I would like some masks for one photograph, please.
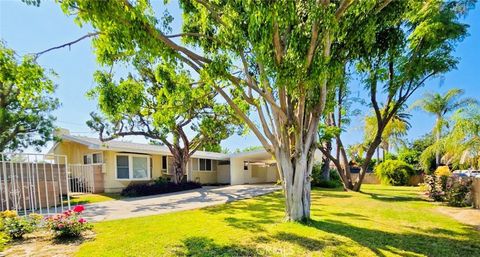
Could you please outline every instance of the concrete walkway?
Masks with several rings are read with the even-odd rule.
[[[85,205],[86,209],[82,215],[90,221],[100,221],[120,219],[153,215],[178,211],[200,208],[253,197],[270,193],[282,188],[279,186],[268,184],[255,184],[253,185],[239,185],[219,187],[206,187],[199,189],[175,193],[152,196],[126,199],[89,204]]]

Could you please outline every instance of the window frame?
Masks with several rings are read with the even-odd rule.
[[[161,169],[163,173],[168,172],[168,156],[166,155],[162,155],[162,162]],[[165,164],[165,168],[163,167]],[[165,158],[165,163],[164,161]]]
[[[103,164],[104,162],[103,153],[101,152],[91,152],[93,153],[83,154],[83,156],[82,161],[83,165],[88,165]],[[95,154],[101,156],[101,162],[94,162],[93,155]],[[85,163],[85,158],[87,158],[87,160],[90,160],[90,163]]]
[[[203,172],[212,172],[213,170],[213,163],[212,159],[200,158],[196,159],[198,160],[198,171]],[[205,169],[202,169],[201,166],[201,160],[205,160]],[[207,165],[208,166],[206,161],[210,161],[210,169],[207,169]]]
[[[151,172],[152,169],[151,164],[152,164],[151,157],[150,155],[135,154],[119,153],[115,155],[115,170],[114,168],[115,176],[115,180],[122,181],[146,181],[151,180],[152,175]],[[133,157],[137,157],[146,158],[147,160],[147,177],[145,178],[133,178]],[[118,178],[117,159],[118,156],[127,156],[128,158],[128,174],[129,174],[128,178]]]

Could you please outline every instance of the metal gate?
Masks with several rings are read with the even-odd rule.
[[[67,173],[68,167],[67,157],[63,155],[16,153],[0,153],[0,202],[1,210],[14,210],[21,215],[26,215],[34,212],[44,214],[58,213],[70,208],[69,186]]]
[[[69,186],[70,192],[75,193],[94,193],[95,186],[94,175],[94,166],[97,164],[89,164],[85,165],[79,164],[73,164],[69,166],[69,170],[68,174],[69,178]]]

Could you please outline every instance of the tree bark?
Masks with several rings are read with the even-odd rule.
[[[440,166],[441,162],[441,158],[439,149],[438,148],[438,144],[441,138],[441,117],[439,116],[437,116],[436,125],[437,123],[436,133],[435,133],[437,148],[435,154],[435,156],[436,168]]]
[[[368,149],[364,160],[362,163],[360,171],[358,178],[353,187],[353,191],[360,191],[362,183],[366,173],[368,170],[368,164],[369,166],[371,160],[375,153],[376,148],[377,149],[381,142],[381,138],[377,133],[377,136],[372,143]]]
[[[322,158],[321,175],[324,181],[330,181],[330,159],[326,156],[324,155]],[[324,143],[324,149],[326,149],[330,154],[332,150],[332,144],[330,140]]]
[[[278,148],[275,152],[275,157],[277,161],[277,167],[280,174],[281,172],[283,179],[283,185],[285,193],[286,215],[285,219],[288,221],[298,221],[310,219],[311,182],[311,175],[314,159],[313,151],[309,151],[299,154],[297,158],[291,158],[289,152],[284,149]]]

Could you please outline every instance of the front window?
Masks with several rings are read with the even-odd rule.
[[[199,159],[199,170],[202,171],[211,171],[212,169],[212,163],[210,159]]]
[[[83,157],[83,164],[99,164],[103,163],[103,158],[102,153],[95,153],[91,154],[85,154]]]
[[[141,179],[148,178],[148,166],[149,168],[148,161],[148,157],[138,157],[134,156],[133,158],[132,156],[132,168],[133,178],[136,179]]]
[[[120,179],[128,179],[129,177],[129,156],[117,156],[117,178]]]
[[[116,155],[116,163],[117,179],[122,179],[139,180],[150,179],[150,156],[132,155]]]

